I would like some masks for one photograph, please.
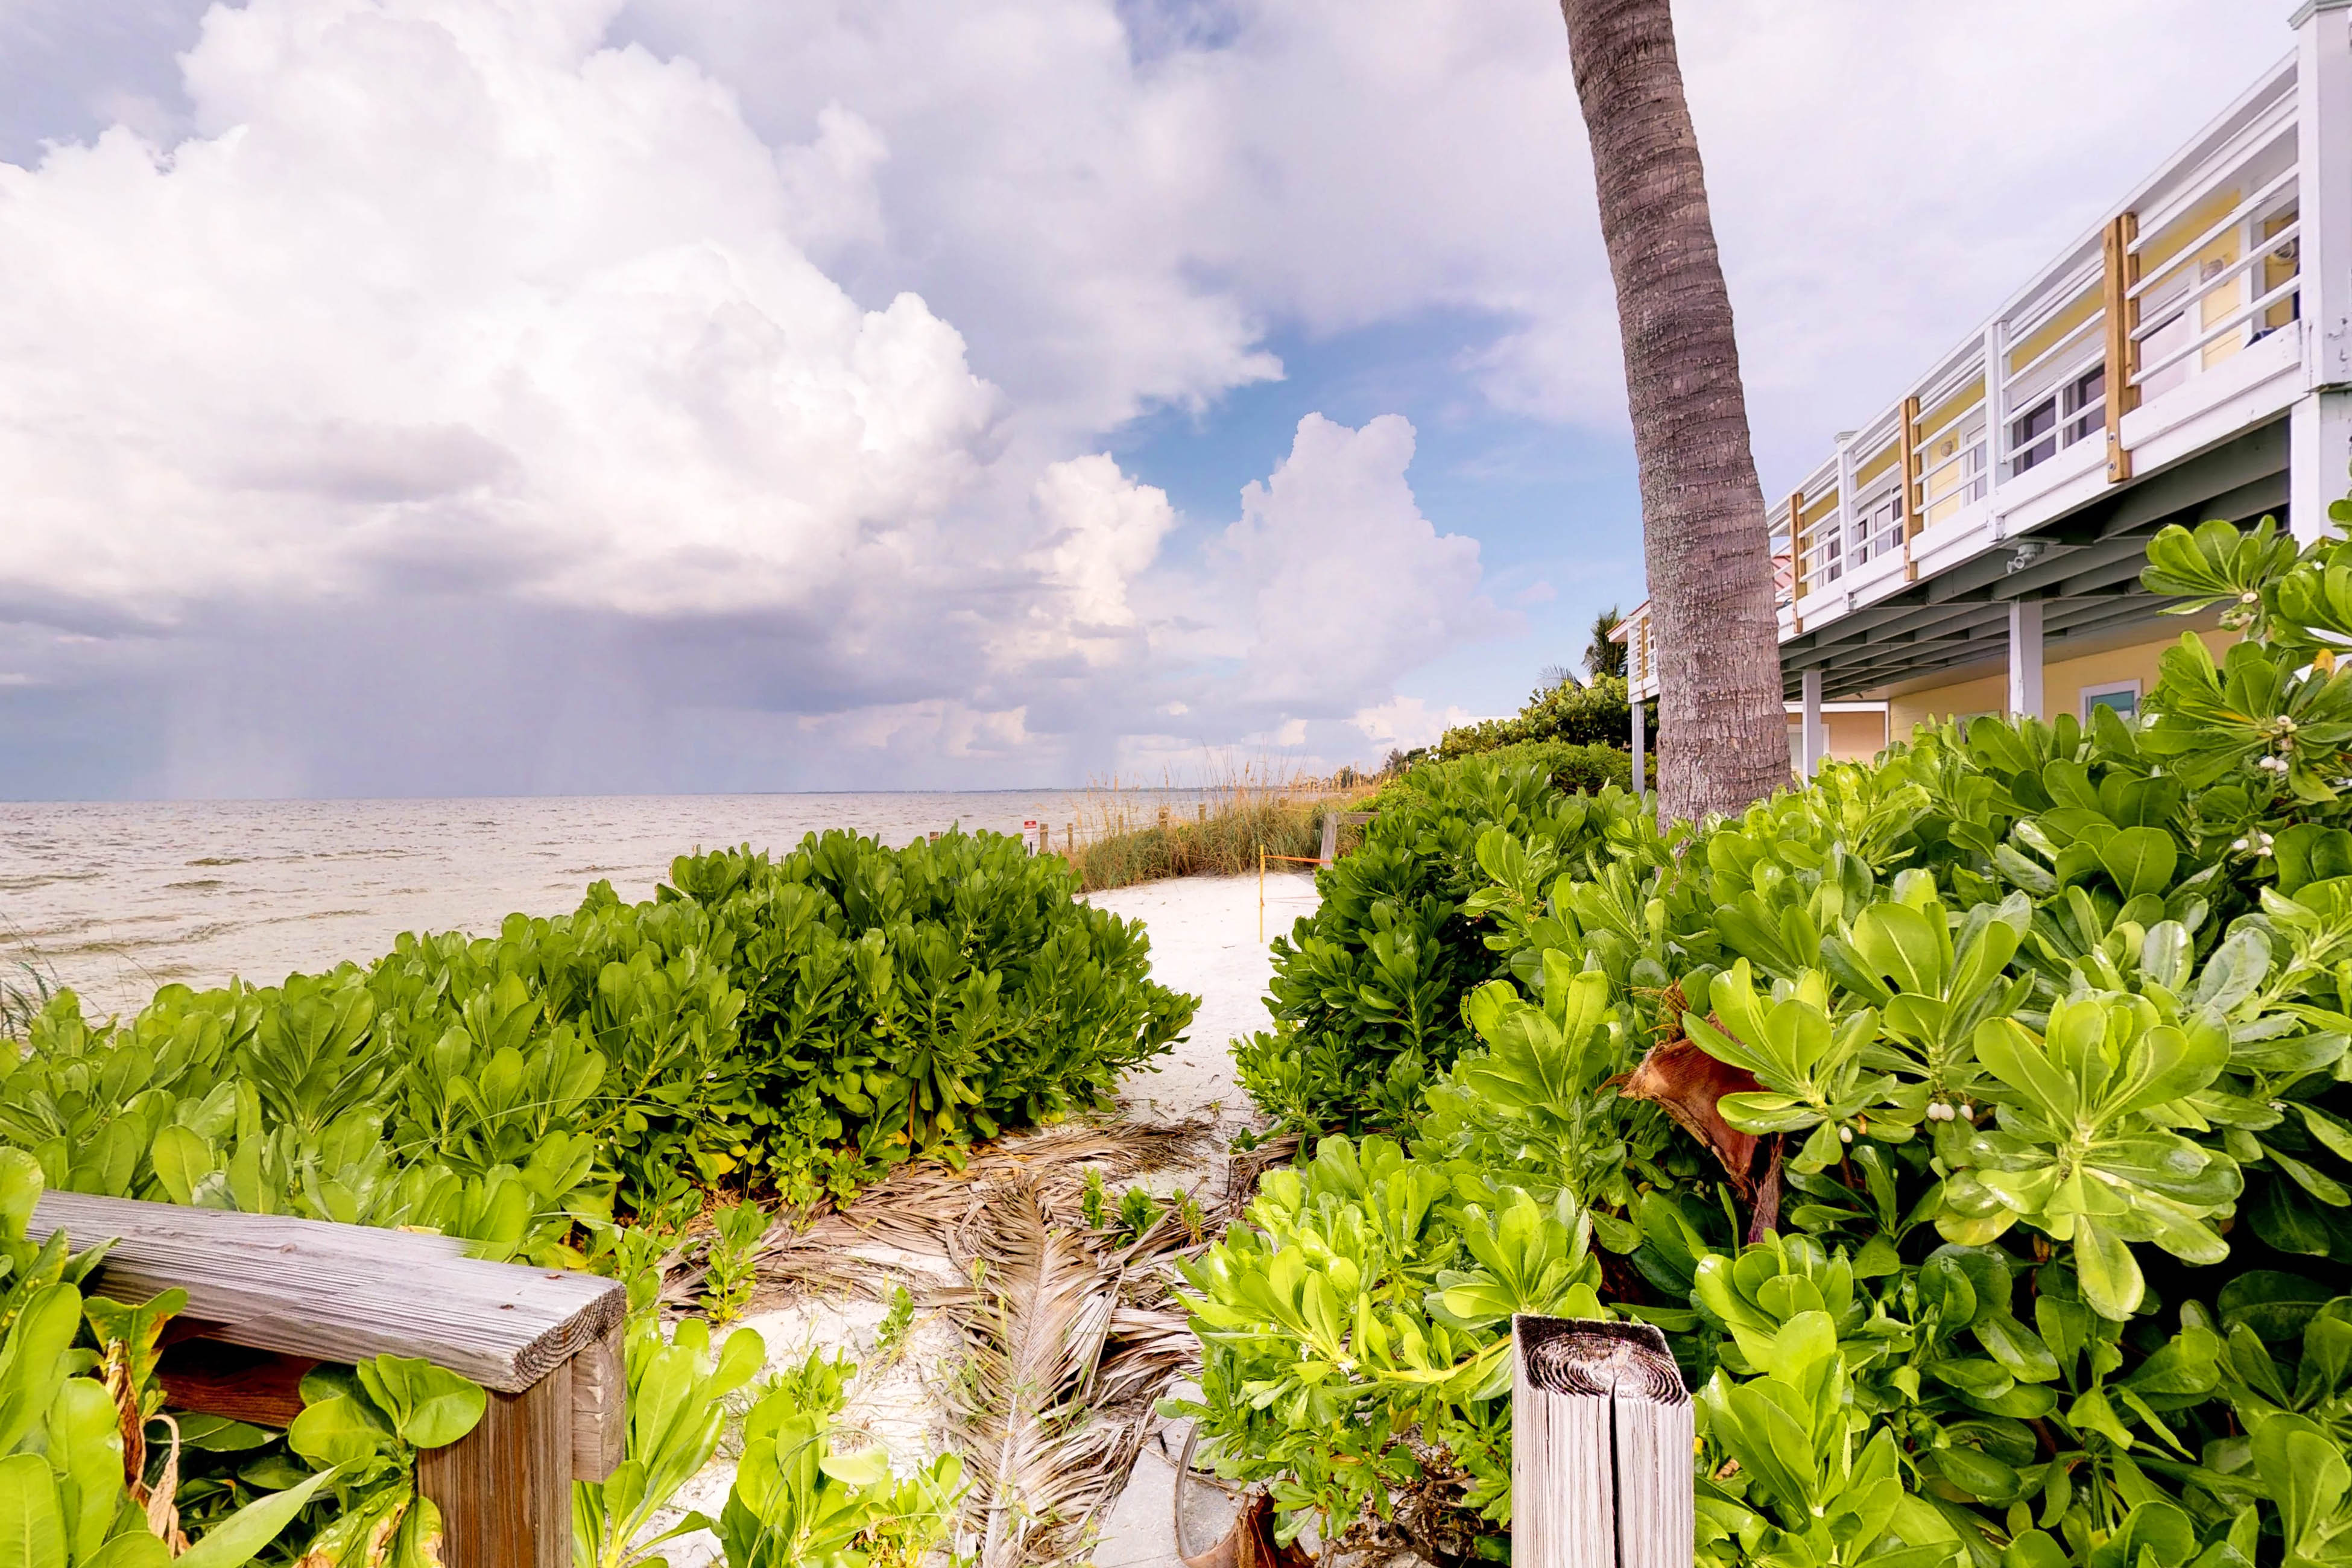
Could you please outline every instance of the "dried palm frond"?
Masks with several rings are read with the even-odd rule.
[[[1270,1169],[1295,1162],[1303,1145],[1303,1138],[1294,1132],[1264,1139],[1248,1150],[1231,1152],[1225,1163],[1225,1179],[1218,1207],[1218,1217],[1226,1225],[1243,1218],[1264,1174]]]
[[[1090,1521],[1122,1490],[1149,1428],[1152,1403],[1197,1359],[1197,1345],[1180,1314],[1127,1301],[1131,1261],[1144,1242],[1107,1257],[1080,1228],[1051,1215],[1034,1184],[1013,1181],[992,1189],[969,1253],[960,1257],[972,1282],[944,1299],[967,1343],[966,1375],[951,1399],[951,1414],[975,1479],[969,1506],[982,1568],[1022,1568],[1073,1562],[1085,1552]]]
[[[997,1142],[974,1152],[961,1170],[931,1161],[903,1166],[864,1193],[848,1208],[825,1213],[796,1234],[781,1228],[767,1237],[759,1265],[762,1279],[772,1285],[806,1289],[850,1285],[886,1294],[894,1282],[874,1273],[873,1263],[920,1264],[971,1254],[978,1244],[969,1236],[1005,1182],[1021,1182],[1055,1217],[1072,1218],[1079,1213],[1089,1169],[1115,1178],[1139,1174],[1201,1157],[1213,1147],[1213,1123],[1201,1121],[1146,1127],[1122,1123],[1076,1122]],[[877,1258],[877,1252],[910,1255],[900,1258]]]

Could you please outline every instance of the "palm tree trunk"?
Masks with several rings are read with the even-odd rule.
[[[1660,684],[1659,785],[1662,820],[1737,811],[1790,781],[1766,510],[1752,454],[1730,305],[1720,267],[1698,150],[1678,66],[1669,0],[1562,0],[1575,77],[1595,166],[1601,225],[1614,279],[1643,501],[1644,542]]]

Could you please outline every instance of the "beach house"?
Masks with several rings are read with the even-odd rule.
[[[2158,653],[2191,628],[2218,648],[2229,638],[2213,619],[2170,616],[2138,581],[2148,537],[2168,524],[2276,516],[2306,541],[2326,527],[2327,503],[2352,491],[2352,0],[2308,0],[2292,16],[2293,50],[1968,335],[1916,377],[1900,397],[1838,436],[1818,467],[1769,505],[1779,581],[1779,644],[1786,698],[1795,706],[1799,771],[1844,749],[1832,739],[1844,704],[1885,703],[1886,735],[1901,740],[1920,721],[2003,711],[2048,718],[2104,704],[2133,716],[2155,680]],[[1654,639],[1644,605],[1625,626],[1633,695],[1656,694]]]

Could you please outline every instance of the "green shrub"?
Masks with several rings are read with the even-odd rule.
[[[2352,647],[2352,545],[2310,549],[2215,524],[2165,531],[2151,549],[2150,587],[2228,606],[2255,637],[2216,661],[2194,636],[2165,654],[2147,721],[1948,726],[1686,836],[1605,829],[1601,852],[1561,860],[1551,832],[1500,822],[1478,831],[1473,861],[1501,978],[1475,990],[1465,1009],[1476,1038],[1404,1119],[1410,1142],[1371,1181],[1315,1181],[1310,1235],[1283,1185],[1192,1270],[1204,1430],[1229,1475],[1270,1484],[1287,1530],[1318,1510],[1327,1541],[1383,1527],[1500,1559],[1508,1552],[1507,1389],[1479,1374],[1507,1342],[1507,1317],[1554,1291],[1589,1225],[1601,1285],[1586,1311],[1642,1316],[1664,1328],[1699,1395],[1699,1563],[1798,1568],[2137,1568],[2345,1563],[2352,1534],[2352,1296],[2339,1294],[2352,1241],[2352,686],[2330,651]],[[1522,1199],[1573,1233],[1491,1276],[1475,1314],[1452,1292],[1479,1214],[1518,1210]],[[1385,998],[1365,977],[1336,974],[1322,1004],[1332,1013]],[[1446,834],[1428,835],[1426,877],[1455,877],[1466,861]]]
[[[1620,751],[1630,751],[1631,711],[1625,678],[1603,675],[1584,687],[1568,679],[1535,691],[1517,716],[1447,730],[1436,748],[1437,755],[1453,760],[1529,742],[1604,746]],[[1655,704],[1645,703],[1645,724],[1654,752]]]
[[[746,850],[681,858],[654,900],[625,906],[601,882],[571,917],[509,916],[497,937],[403,936],[384,959],[269,987],[167,988],[128,1023],[94,1027],[63,992],[35,1018],[23,1056],[0,1059],[0,1141],[34,1153],[51,1185],[67,1190],[440,1231],[475,1240],[481,1255],[577,1264],[574,1228],[621,1204],[641,1214],[692,1206],[719,1184],[772,1191],[792,1204],[847,1195],[891,1164],[1090,1104],[1126,1069],[1171,1047],[1196,1004],[1150,982],[1143,928],[1076,901],[1067,867],[1009,837],[952,834],[897,851],[845,833],[825,833],[776,861]]]
[[[1318,874],[1319,907],[1272,943],[1276,962],[1269,1005],[1276,1027],[1235,1046],[1239,1080],[1263,1110],[1297,1131],[1396,1126],[1411,1114],[1424,1079],[1449,1067],[1470,1038],[1461,1003],[1473,985],[1497,973],[1502,960],[1488,940],[1496,929],[1480,898],[1490,881],[1475,862],[1479,833],[1499,825],[1537,848],[1548,865],[1580,864],[1615,837],[1631,847],[1646,833],[1634,799],[1611,784],[1591,797],[1562,795],[1552,782],[1559,755],[1538,748],[1537,754],[1423,765],[1383,791],[1363,845]]]

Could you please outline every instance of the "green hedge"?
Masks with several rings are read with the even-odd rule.
[[[2210,525],[2156,540],[2146,584],[2193,610],[2221,605],[2251,637],[2217,663],[2193,635],[2165,654],[2147,719],[1946,727],[1695,832],[1609,820],[1595,841],[1532,809],[1512,822],[1467,799],[1422,823],[1391,881],[1442,885],[1508,977],[1455,990],[1433,974],[1417,1009],[1457,1008],[1474,1039],[1395,1121],[1402,1141],[1328,1139],[1300,1170],[1270,1180],[1244,1226],[1190,1270],[1204,1361],[1197,1413],[1227,1473],[1271,1486],[1286,1535],[1317,1520],[1325,1540],[1358,1542],[1401,1530],[1431,1555],[1506,1558],[1510,1515],[1510,1315],[1638,1316],[1664,1329],[1698,1396],[1699,1563],[1780,1568],[2299,1568],[2352,1559],[2352,549]],[[1333,965],[1313,1002],[1343,1101],[1363,1068],[1399,1059],[1385,976]]]
[[[1637,803],[1613,784],[1591,796],[1564,795],[1554,781],[1590,758],[1585,748],[1536,746],[1417,768],[1379,795],[1364,844],[1317,875],[1319,906],[1272,943],[1275,965],[1269,1005],[1276,1026],[1234,1047],[1240,1081],[1262,1110],[1293,1130],[1320,1131],[1394,1125],[1411,1113],[1426,1076],[1447,1068],[1471,1037],[1460,1005],[1470,986],[1496,973],[1501,961],[1486,941],[1494,929],[1474,900],[1487,880],[1475,861],[1479,832],[1498,825],[1572,858],[1601,844],[1608,831],[1640,832]]]
[[[1441,758],[1456,759],[1537,742],[1609,748],[1622,752],[1630,750],[1631,711],[1625,678],[1602,675],[1585,687],[1568,681],[1534,691],[1517,716],[1447,730],[1435,750]],[[1644,704],[1645,721],[1654,752],[1656,723],[1654,701]]]
[[[403,936],[385,958],[270,986],[166,987],[135,1018],[96,1026],[64,992],[34,1018],[24,1049],[0,1059],[0,1142],[32,1152],[52,1188],[378,1225],[428,1226],[478,1241],[485,1255],[572,1261],[575,1221],[622,1207],[641,1214],[699,1206],[703,1191],[726,1185],[798,1203],[849,1195],[891,1164],[1093,1103],[1122,1072],[1171,1048],[1197,1004],[1150,982],[1142,926],[1076,901],[1069,868],[1006,836],[950,834],[898,850],[840,832],[814,836],[777,860],[742,849],[679,859],[655,900],[630,906],[599,882],[572,916],[509,916],[496,937]]]

